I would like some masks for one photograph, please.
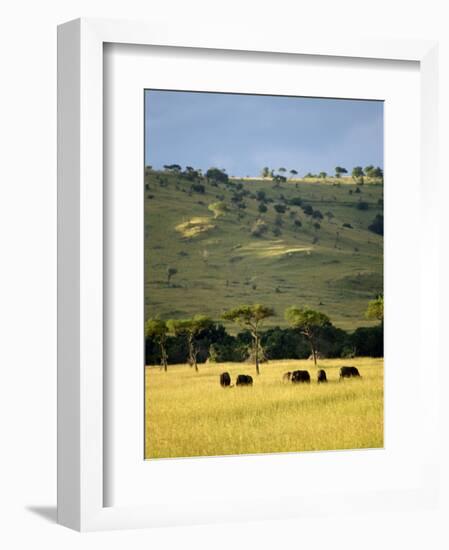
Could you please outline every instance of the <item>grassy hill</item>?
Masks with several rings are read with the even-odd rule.
[[[367,229],[375,217],[383,211],[383,185],[366,184],[358,188],[346,181],[343,185],[333,181],[326,182],[288,181],[277,187],[270,181],[252,180],[233,180],[225,184],[197,180],[197,191],[192,190],[192,182],[181,175],[150,171],[145,175],[145,317],[181,318],[202,312],[217,320],[224,309],[243,303],[261,303],[274,307],[276,314],[266,326],[285,326],[284,309],[291,305],[307,305],[328,314],[335,325],[347,330],[371,324],[363,317],[368,301],[383,290],[383,238]],[[313,218],[303,213],[304,204],[322,212],[323,219]],[[253,236],[256,220],[266,231],[260,236]],[[167,267],[177,268],[177,274],[167,283]],[[265,191],[266,201],[258,200],[257,193]],[[262,201],[268,209],[265,213],[258,212]],[[221,207],[212,211],[208,206],[218,202]],[[300,207],[291,203],[299,199],[303,202]],[[275,207],[286,211],[277,213]],[[236,332],[231,324],[228,330]]]

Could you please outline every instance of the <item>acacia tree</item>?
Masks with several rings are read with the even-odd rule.
[[[266,178],[270,176],[270,170],[267,166],[263,168],[261,172],[261,176],[264,178]]]
[[[166,344],[169,328],[166,321],[158,319],[148,319],[145,324],[145,337],[150,338],[156,342],[159,346],[161,355],[161,365],[165,372],[167,369],[167,357]]]
[[[298,173],[295,169],[291,169],[290,172],[292,178],[297,175],[298,175]]]
[[[253,305],[242,305],[226,311],[222,316],[222,319],[232,321],[249,330],[251,333],[253,340],[254,355],[255,359],[256,373],[260,375],[259,362],[260,340],[260,328],[264,320],[267,318],[275,315],[274,309],[260,304],[255,304]]]
[[[176,268],[172,267],[167,267],[167,286],[170,286],[170,282],[172,277],[178,273],[178,271]]]
[[[371,178],[373,177],[373,173],[375,169],[373,165],[369,165],[365,167],[364,170],[365,175],[369,178]]]
[[[328,316],[315,310],[310,309],[306,307],[303,308],[292,306],[285,310],[285,317],[292,327],[297,330],[306,337],[310,344],[315,367],[317,363],[317,345],[316,341],[320,330],[324,327],[330,325],[330,320]]]
[[[280,183],[286,181],[286,177],[278,174],[274,175],[273,175],[272,179],[274,183],[274,186],[272,187],[278,188],[280,187]]]
[[[214,167],[207,169],[206,176],[208,180],[216,181],[218,183],[228,183],[229,178],[225,171]]]
[[[336,178],[340,178],[342,174],[347,174],[347,170],[344,167],[338,166],[336,167],[335,168],[335,176]]]
[[[371,173],[372,178],[378,179],[381,182],[379,183],[383,183],[383,170],[379,167],[377,167],[373,169]]]
[[[379,295],[376,299],[369,301],[367,309],[365,315],[367,319],[375,319],[383,323],[384,317],[384,299],[382,295]]]
[[[206,316],[202,315],[195,315],[194,318],[181,320],[171,320],[167,322],[170,330],[175,336],[180,335],[185,336],[188,347],[188,362],[198,372],[197,358],[198,354],[198,346],[197,340],[202,333],[213,325],[213,320]]]
[[[353,168],[351,175],[353,179],[356,183],[363,184],[364,182],[364,175],[365,175],[362,167],[361,166],[357,166]]]

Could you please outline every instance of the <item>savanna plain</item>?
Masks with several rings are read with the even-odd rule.
[[[158,458],[308,451],[383,447],[383,358],[323,359],[317,367],[325,369],[328,377],[328,384],[316,384],[316,369],[310,360],[283,360],[264,363],[252,387],[220,387],[219,376],[222,371],[230,372],[233,382],[239,373],[252,371],[248,366],[237,363],[213,364],[205,366],[197,372],[185,365],[171,365],[166,373],[158,367],[146,367],[146,426],[151,427],[146,436],[146,458]],[[310,372],[312,380],[310,384],[293,384],[281,381],[283,374],[294,369],[304,369]],[[356,365],[362,377],[339,381],[339,368],[343,365]]]
[[[354,339],[351,335],[362,327],[375,328],[380,321],[364,316],[368,303],[383,292],[383,234],[372,230],[372,223],[383,214],[383,185],[371,181],[360,186],[350,178],[330,178],[318,181],[303,179],[278,183],[261,180],[230,180],[224,183],[200,175],[192,182],[186,174],[148,170],[145,176],[145,319],[182,320],[201,314],[221,324],[232,338],[237,338],[241,328],[222,316],[225,311],[241,304],[263,304],[275,311],[263,324],[262,331],[289,328],[283,312],[292,305],[311,308],[326,313],[336,328],[346,331],[350,349],[343,354],[330,356],[321,345],[318,365],[300,354],[295,359],[273,358],[268,351],[257,376],[252,359],[228,362],[211,357],[211,348],[202,348],[199,340],[198,369],[174,359],[185,345],[182,334],[169,336],[168,369],[162,369],[156,340],[152,340],[145,369],[145,455],[147,459],[160,458],[373,448],[383,447],[383,358],[366,356],[360,349],[364,336]],[[284,372],[295,370],[309,370],[311,382],[296,384],[283,381]],[[339,370],[343,365],[356,366],[362,377],[339,380]],[[237,374],[252,375],[254,383],[251,387],[235,386]],[[231,375],[232,387],[220,387],[219,377],[225,371]],[[328,383],[317,384],[318,369],[326,370]]]

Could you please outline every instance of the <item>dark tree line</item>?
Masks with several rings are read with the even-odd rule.
[[[329,322],[318,329],[314,335],[316,350],[323,356],[331,358],[358,356],[383,357],[383,328],[382,324],[372,327],[361,327],[350,333],[336,327]],[[198,363],[203,363],[209,360],[219,362],[231,361],[240,362],[246,360],[251,354],[254,340],[254,336],[250,330],[244,330],[235,335],[229,335],[222,323],[212,323],[195,338],[195,358]],[[258,360],[299,359],[307,358],[312,354],[309,339],[294,328],[274,327],[258,332]],[[187,336],[181,332],[175,335],[164,334],[165,352],[165,358],[161,354],[160,338],[156,335],[151,336],[147,335],[145,342],[145,359],[146,365],[188,363],[192,360],[192,356]]]

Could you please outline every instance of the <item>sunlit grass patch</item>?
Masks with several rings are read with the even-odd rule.
[[[226,455],[383,447],[383,360],[367,358],[348,359],[322,360],[318,367],[326,369],[329,384],[316,384],[316,370],[310,361],[283,360],[261,364],[261,376],[255,375],[253,366],[245,363],[230,363],[201,365],[199,374],[186,365],[169,366],[167,374],[156,367],[146,368],[146,458]],[[220,388],[218,374],[228,370],[234,383],[238,373],[252,374],[254,380],[253,387]],[[293,384],[282,381],[283,372],[296,369],[308,369],[312,378],[311,384]],[[339,367],[344,364],[356,365],[363,378],[339,381]]]
[[[211,223],[209,218],[196,217],[189,220],[189,221],[178,224],[175,228],[183,237],[190,238],[195,237],[208,231],[215,228],[215,225]]]

